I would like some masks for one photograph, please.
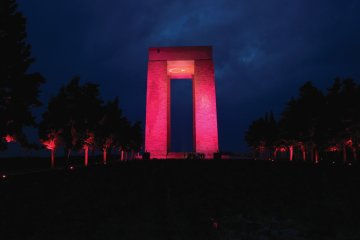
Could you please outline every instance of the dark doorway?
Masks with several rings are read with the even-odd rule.
[[[193,152],[193,107],[192,84],[192,79],[175,79],[171,81],[170,106],[171,110],[170,117],[170,152]]]

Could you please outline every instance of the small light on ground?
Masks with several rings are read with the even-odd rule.
[[[1,177],[2,178],[4,179],[8,177],[4,174],[2,174]]]
[[[69,168],[70,170],[74,170],[74,166],[70,166]]]
[[[353,165],[351,164],[353,163],[348,163],[349,166]]]

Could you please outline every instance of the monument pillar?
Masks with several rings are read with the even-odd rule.
[[[217,122],[216,99],[214,75],[214,68],[212,60],[195,60],[195,71],[193,81],[194,85],[193,86],[194,92],[193,96],[194,100],[193,110],[194,108],[194,118],[195,146],[196,152],[205,153],[205,158],[212,158],[214,153],[218,151],[218,135]]]

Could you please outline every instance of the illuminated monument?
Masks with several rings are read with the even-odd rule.
[[[150,153],[150,158],[172,158],[175,154],[170,152],[170,83],[171,79],[192,79],[193,103],[193,124],[194,152],[205,154],[205,158],[213,158],[213,154],[218,152],[218,136],[214,68],[212,57],[212,48],[208,46],[202,46],[198,47],[171,47],[149,48],[147,83],[146,111],[145,150]]]

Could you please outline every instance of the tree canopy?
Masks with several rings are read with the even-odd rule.
[[[105,154],[113,148],[117,148],[127,150],[139,150],[142,143],[142,130],[139,123],[131,124],[126,117],[123,116],[117,98],[104,104],[99,94],[99,85],[88,83],[81,85],[79,77],[74,77],[66,86],[62,87],[57,95],[51,99],[40,123],[39,128],[39,135],[44,145],[51,140],[56,143],[56,146],[62,146],[68,154],[73,150],[78,151],[82,149],[88,150],[97,148]]]
[[[354,80],[350,78],[342,80],[338,77],[325,94],[308,82],[299,88],[299,96],[295,98],[290,99],[281,114],[279,121],[271,120],[266,121],[266,117],[255,120],[250,126],[245,138],[248,144],[257,152],[260,146],[265,147],[269,150],[276,151],[280,149],[291,152],[297,149],[303,153],[298,157],[304,160],[308,158],[314,161],[318,161],[320,155],[325,156],[327,152],[338,152],[343,151],[343,155],[344,161],[349,160],[348,152],[352,153],[352,160],[356,160],[359,149],[360,137],[360,86],[356,84]],[[269,138],[269,133],[270,125],[274,125],[277,133],[271,133],[277,139]]]
[[[17,5],[15,0],[2,0],[0,3],[0,85],[0,149],[5,149],[8,142],[16,140],[24,146],[29,146],[23,130],[24,126],[36,126],[35,119],[31,111],[32,107],[40,105],[39,94],[39,87],[44,82],[44,78],[38,73],[29,73],[29,68],[34,61],[31,55],[31,47],[26,41],[27,34],[26,31],[26,20],[22,13],[17,10]]]

